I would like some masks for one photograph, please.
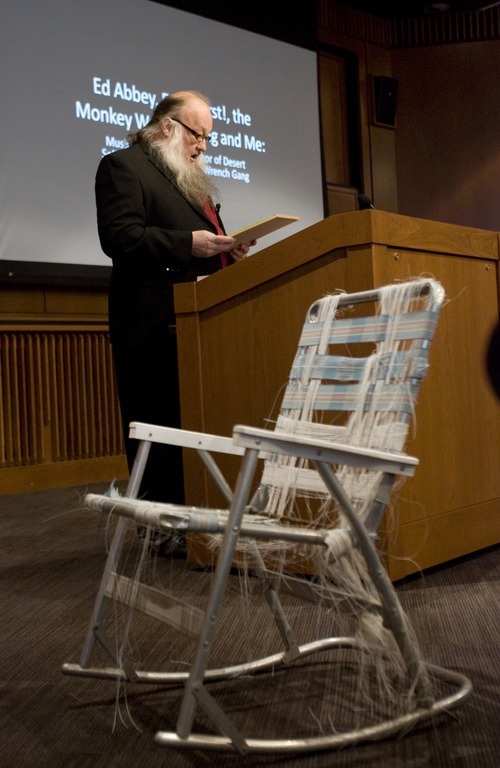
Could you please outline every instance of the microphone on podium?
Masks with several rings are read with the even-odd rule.
[[[359,210],[376,209],[372,202],[371,198],[364,194],[360,194],[357,199],[358,199]]]

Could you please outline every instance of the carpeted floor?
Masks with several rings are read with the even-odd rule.
[[[412,619],[425,656],[430,661],[466,674],[473,682],[474,692],[466,704],[452,713],[398,737],[337,752],[243,757],[233,754],[168,750],[152,740],[157,729],[174,726],[180,691],[166,686],[127,686],[126,696],[117,706],[117,688],[114,682],[62,675],[61,664],[78,660],[105,557],[104,523],[97,514],[84,509],[80,501],[87,488],[72,488],[0,497],[0,537],[2,553],[0,586],[2,613],[0,649],[0,717],[1,731],[0,768],[130,768],[137,766],[179,768],[199,768],[215,764],[222,768],[269,765],[299,768],[418,768],[498,768],[500,764],[500,607],[499,602],[500,568],[499,547],[491,548],[399,583],[397,589],[403,606]],[[253,681],[251,692],[236,693],[228,686],[226,694],[234,711],[238,710],[260,730],[267,726],[266,702],[270,704],[281,680],[278,673],[270,689],[265,680]],[[315,661],[290,677],[284,703],[298,730],[312,704],[302,693],[305,676],[314,683],[318,703],[323,695],[324,667]],[[233,636],[224,637],[228,645],[240,643],[241,627],[235,622]],[[156,568],[184,568],[182,561],[157,562]],[[204,575],[193,573],[190,578],[201,586]],[[252,613],[252,623],[259,625],[259,615]],[[306,611],[300,616],[306,624],[310,619]]]

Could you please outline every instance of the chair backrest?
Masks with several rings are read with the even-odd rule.
[[[352,446],[403,452],[420,385],[428,369],[430,348],[444,297],[443,287],[434,279],[416,279],[361,293],[328,295],[312,304],[308,310],[276,425],[277,430],[326,439]],[[316,472],[295,459],[273,458],[265,463],[262,481],[268,495],[267,513],[273,516],[292,516],[297,497],[316,498],[320,507],[328,497]],[[375,493],[380,477],[371,473],[344,469],[342,480],[362,512]],[[322,514],[330,514],[322,507]]]

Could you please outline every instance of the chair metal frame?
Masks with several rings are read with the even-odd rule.
[[[161,730],[154,736],[158,744],[169,747],[214,749],[226,751],[276,753],[335,749],[364,741],[379,740],[463,704],[473,689],[470,680],[461,674],[423,661],[410,641],[399,600],[376,548],[377,533],[397,479],[413,476],[419,460],[401,451],[355,446],[326,439],[240,425],[235,426],[232,438],[133,422],[129,431],[140,443],[125,497],[117,498],[89,493],[85,501],[90,508],[118,515],[118,521],[78,664],[63,664],[64,674],[162,684],[183,684],[184,690],[175,731]],[[416,690],[414,708],[390,719],[343,733],[321,733],[312,737],[263,739],[244,736],[208,690],[212,682],[286,666],[308,655],[341,648],[361,649],[356,637],[325,637],[299,646],[281,604],[274,577],[267,570],[256,542],[275,538],[291,542],[305,542],[334,552],[338,558],[355,546],[362,554],[383,609],[384,621],[391,631]],[[203,532],[221,536],[221,545],[192,664],[187,672],[137,670],[120,656],[101,628],[106,598],[131,520],[161,531]],[[235,555],[241,539],[252,542],[253,567],[257,576],[263,579],[265,595],[285,648],[271,655],[227,667],[211,668],[210,663],[216,628]],[[271,456],[294,457],[314,467],[330,497],[336,501],[349,525],[332,531],[327,528],[290,527],[268,519],[258,507],[259,491],[254,491],[260,460]],[[228,509],[212,510],[139,500],[137,496],[152,443],[169,443],[196,451],[228,505]],[[362,520],[338,477],[338,466],[358,467],[382,474],[376,499]],[[234,493],[214,459],[214,452],[242,457]],[[379,300],[378,290],[340,296],[339,307]],[[198,706],[210,717],[217,734],[194,733],[193,726]],[[104,647],[116,664],[112,667],[91,667],[91,657],[96,642]],[[429,685],[429,676],[451,687],[452,691],[436,699]],[[416,296],[432,289],[433,280],[412,281]],[[421,342],[427,353],[433,334],[432,329]],[[304,588],[304,581],[291,576],[284,581]],[[441,302],[437,302],[430,308],[437,322]]]

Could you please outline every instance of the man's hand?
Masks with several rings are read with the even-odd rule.
[[[236,247],[236,239],[225,235],[217,235],[209,231],[202,230],[192,232],[192,255],[198,258],[208,258],[222,252],[230,252]]]
[[[257,242],[255,239],[247,243],[238,244],[237,248],[232,248],[229,253],[230,257],[235,261],[239,261],[242,260],[248,256],[248,252],[251,246],[255,245]]]

